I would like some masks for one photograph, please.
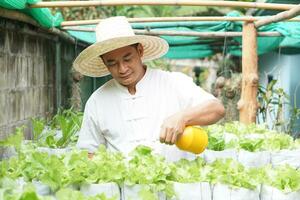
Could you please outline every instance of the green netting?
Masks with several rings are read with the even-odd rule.
[[[0,3],[0,7],[2,7],[10,9],[24,9],[26,7],[27,1],[28,0],[1,0]]]
[[[50,9],[46,8],[39,8],[27,9],[26,6],[28,4],[34,4],[40,0],[0,0],[0,7],[3,7],[9,9],[14,9],[24,13],[32,17],[42,26],[46,28],[56,27],[60,25],[63,20],[62,15],[59,13],[52,15]]]
[[[47,8],[36,8],[32,9],[26,9],[22,10],[22,12],[29,15],[35,19],[40,25],[46,28],[56,27],[60,26],[60,25],[63,20],[61,13],[57,13],[54,15],[52,15],[51,11]]]
[[[211,49],[209,45],[188,45],[186,46],[175,46],[171,47],[165,57],[172,59],[177,59],[194,58],[202,58],[210,56],[214,53],[212,49]]]
[[[94,32],[90,32],[76,31],[68,31],[69,34],[76,38],[80,40],[91,44],[96,42],[96,37]],[[93,25],[87,25],[85,26],[81,26],[84,27],[91,28],[95,28],[95,26]]]
[[[242,48],[242,41],[241,37],[220,38],[210,39],[203,37],[171,36],[160,36],[169,42],[170,50],[164,57],[176,59],[187,58],[200,58],[207,57],[219,52],[224,52],[232,54],[232,55],[241,56]],[[300,22],[282,22],[271,24],[259,28],[259,32],[279,31],[283,36],[281,37],[258,37],[258,54],[260,55],[274,50],[280,47],[287,53],[298,53],[300,48]],[[186,21],[182,22],[163,22],[141,23],[132,23],[132,28],[141,30],[150,29],[153,31],[182,31],[205,32],[242,32],[242,22],[231,22],[227,21],[223,22],[203,22]],[[32,4],[37,2],[39,0],[0,0],[0,6],[11,9],[18,9],[22,12],[32,16],[38,23],[47,28],[54,27],[59,27],[63,20],[61,14],[52,15],[49,9],[43,8],[27,9],[25,4]],[[91,32],[73,31],[68,31],[69,34],[78,39],[88,43],[92,43],[96,42],[95,33]],[[239,12],[233,11],[226,16],[232,16],[234,17],[241,16]],[[94,26],[81,26],[84,27],[96,27]]]
[[[210,39],[203,37],[172,36],[160,36],[169,42],[170,48],[169,52],[164,57],[175,59],[188,58],[201,58],[211,56],[218,52],[225,52],[237,56],[241,56],[242,52],[242,39],[241,37]],[[296,22],[282,22],[271,24],[259,28],[259,32],[268,32],[275,31],[279,32],[284,36],[280,37],[257,37],[258,45],[258,54],[260,55],[274,50],[280,47],[287,49],[289,48],[293,48],[293,52],[298,53],[297,49],[300,48],[300,23]],[[242,32],[242,22],[191,22],[187,21],[185,22],[172,22],[138,23],[132,23],[132,28],[141,30],[150,29],[154,31],[175,31],[220,32]],[[69,31],[70,34],[79,39],[91,43],[95,43],[95,34],[90,32]],[[239,12],[231,12],[226,16],[240,16]],[[83,27],[88,27],[86,26],[80,26]],[[95,27],[93,26],[87,26],[90,27]],[[287,52],[286,50],[282,52]]]

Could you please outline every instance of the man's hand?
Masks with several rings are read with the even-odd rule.
[[[94,155],[94,153],[88,153],[88,157],[89,159],[93,159]]]
[[[173,144],[176,142],[177,138],[178,135],[182,134],[186,125],[185,122],[183,115],[183,113],[179,112],[165,119],[161,127],[160,136],[160,142],[168,144]]]

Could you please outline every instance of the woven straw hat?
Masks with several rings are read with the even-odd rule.
[[[168,43],[164,40],[158,37],[152,36],[139,35],[135,35],[133,30],[130,24],[125,17],[119,16],[117,17],[113,17],[102,20],[96,27],[96,43],[88,47],[80,53],[73,63],[74,68],[81,73],[87,76],[96,77],[101,77],[110,74],[100,56],[104,54],[113,50],[133,44],[138,43],[142,44],[144,50],[144,54],[142,58],[143,61],[147,61],[155,59],[160,57],[164,55],[168,50]]]

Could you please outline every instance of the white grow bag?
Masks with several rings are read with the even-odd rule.
[[[47,185],[43,183],[40,181],[32,180],[32,184],[33,184],[36,190],[36,192],[38,195],[45,196],[51,195],[51,188]]]
[[[251,152],[243,150],[240,150],[238,154],[238,161],[242,164],[247,167],[261,167],[267,165],[271,163],[271,153],[268,151],[255,152]]]
[[[264,185],[262,186],[261,199],[262,200],[300,200],[300,190],[296,192],[287,193],[287,194],[284,193],[276,188],[270,186]]]
[[[42,152],[48,153],[50,155],[54,155],[59,156],[65,154],[71,150],[70,148],[53,148],[43,147],[39,147],[38,146],[37,151]]]
[[[142,189],[145,189],[143,188],[148,186],[144,185],[132,185],[134,186],[123,185],[122,188],[122,200],[143,200],[143,198],[141,198],[140,194],[139,194]],[[156,198],[159,200],[166,200],[166,195],[163,193],[159,192],[154,195],[158,197]]]
[[[237,151],[234,149],[227,149],[223,151],[219,151],[207,150],[204,152],[204,158],[207,163],[211,163],[215,161],[217,159],[225,159],[230,158],[234,160],[237,160]]]
[[[0,158],[3,159],[8,159],[12,157],[17,155],[17,153],[14,147],[1,147],[0,152]]]
[[[276,166],[288,164],[293,167],[298,168],[300,167],[300,149],[295,149],[297,150],[281,150],[276,152],[272,152],[271,155],[271,162],[273,166]]]
[[[171,200],[212,200],[212,194],[210,185],[208,182],[188,183],[182,183],[174,182],[173,185],[176,196],[170,199]]]
[[[227,185],[221,184],[216,184],[213,188],[213,200],[260,200],[260,186],[258,187],[254,190],[252,190],[244,188],[240,188],[234,189]]]
[[[84,184],[80,186],[80,191],[86,196],[93,196],[104,193],[108,198],[117,197],[115,198],[120,199],[120,190],[117,184],[112,182],[112,183],[91,184]]]
[[[234,141],[238,141],[239,139],[239,137],[237,135],[230,133],[225,132],[224,135],[224,139],[226,144],[227,143]]]
[[[15,182],[16,182],[17,186],[18,187],[14,189],[18,190],[22,191],[24,186],[27,184],[25,180],[24,181],[24,177],[20,177],[18,178],[17,178]]]

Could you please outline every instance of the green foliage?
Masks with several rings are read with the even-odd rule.
[[[300,170],[295,169],[287,165],[283,166],[280,166],[274,169],[269,168],[271,167],[266,167],[265,170],[266,178],[265,176],[264,182],[269,185],[274,187],[286,193],[288,193],[300,190],[300,181],[299,183],[300,177]]]
[[[148,147],[144,146],[138,146],[135,150],[130,153],[130,159],[127,164],[127,169],[125,177],[125,184],[131,186],[136,184],[147,185],[151,185],[151,192],[165,191],[168,197],[173,196],[173,192],[167,189],[169,183],[167,178],[171,171],[170,167],[168,165],[165,161],[163,157],[159,155],[152,155],[152,149]]]
[[[7,200],[52,200],[53,198],[45,196],[41,197],[37,195],[34,186],[31,184],[26,184],[22,189],[14,180],[7,178],[3,178],[5,179],[0,179],[0,199]]]
[[[146,66],[154,69],[161,69],[167,71],[171,71],[171,65],[164,60],[162,59],[155,59],[157,60],[153,60],[146,63],[148,65]]]
[[[222,16],[227,13],[233,10],[232,8],[217,7],[191,6],[146,6],[148,5],[142,6],[134,5],[132,6],[97,6],[85,7],[63,8],[58,8],[52,9],[53,15],[57,12],[62,13],[64,20],[80,20],[99,19],[114,16],[139,17],[159,17],[182,16]],[[236,8],[241,12],[245,13],[247,9],[240,8]],[[248,2],[254,0],[242,0]],[[51,0],[54,1],[59,1],[57,0]]]
[[[41,138],[43,136],[42,133],[45,128],[46,123],[43,119],[33,118],[31,119],[33,130],[32,135],[33,133],[33,141],[38,142]]]
[[[208,149],[218,151],[223,151],[225,148],[225,140],[223,136],[223,135],[210,134],[208,140]]]
[[[104,146],[101,146],[98,150],[93,157],[93,159],[87,167],[88,168],[82,169],[89,171],[89,173],[86,178],[87,183],[100,183],[115,182],[119,184],[123,183],[125,174],[126,172],[126,168],[123,155],[120,153],[113,153],[106,150]]]
[[[55,141],[55,147],[65,147],[73,141],[77,140],[75,133],[80,130],[81,125],[83,116],[84,115],[80,112],[76,112],[71,109],[68,110],[60,111],[54,116],[52,124],[52,127],[55,127],[62,131],[62,137]]]
[[[209,139],[208,149],[217,151],[221,151],[225,149],[234,148],[243,149],[247,151],[253,152],[265,150],[275,151],[285,149],[289,149],[298,148],[297,142],[293,140],[293,139],[290,135],[267,129],[265,125],[257,125],[253,124],[247,125],[237,122],[232,122],[230,123],[226,123],[223,125],[212,125],[207,128]],[[229,135],[231,139],[226,139]]]
[[[39,145],[39,146],[43,146],[53,148],[64,148],[71,144],[75,144],[78,138],[77,132],[80,130],[83,116],[83,112],[75,112],[72,108],[67,110],[59,110],[57,114],[52,118],[54,119],[50,122],[50,126],[46,126],[48,125],[44,119],[32,119],[33,135],[33,141]],[[61,130],[61,135],[60,133]]]
[[[144,146],[139,146],[134,150],[136,151],[131,152],[131,158],[128,163],[126,176],[125,183],[129,185],[139,184],[143,184],[158,183],[166,182],[167,175],[170,173],[170,169],[168,165],[164,162],[164,158],[161,156],[157,155],[153,155],[152,152],[151,148]]]
[[[264,123],[271,124],[270,129],[277,129],[288,133],[291,135],[296,135],[293,133],[296,125],[296,120],[300,118],[300,108],[297,108],[296,103],[296,99],[294,99],[295,105],[290,105],[290,98],[285,91],[281,88],[276,87],[277,80],[273,80],[265,87],[259,85],[258,92],[258,101],[260,106],[258,110],[258,122],[260,120]],[[288,119],[284,118],[285,111],[288,109],[291,113]],[[287,107],[287,109],[284,108]]]
[[[262,145],[263,145],[264,141],[263,139],[256,139],[242,138],[239,142],[240,147],[245,150],[248,151],[253,152],[258,150],[261,149]]]
[[[211,170],[208,176],[211,182],[214,183],[221,183],[226,184],[232,187],[254,189],[258,186],[261,181],[255,178],[258,174],[252,170],[246,168],[238,162],[231,159],[227,159],[225,160],[217,160],[211,164]]]
[[[171,173],[169,177],[170,180],[173,181],[182,183],[197,182],[208,181],[207,178],[207,168],[204,168],[205,163],[203,159],[199,157],[194,160],[190,161],[185,159],[181,159],[181,160],[175,163],[171,163],[170,165],[171,169]]]
[[[23,140],[24,140],[24,132],[25,126],[21,126],[23,127],[17,127],[14,134],[13,134],[9,136],[4,140],[0,140],[0,146],[9,147],[9,146],[11,147],[15,147],[16,150],[19,151]]]

